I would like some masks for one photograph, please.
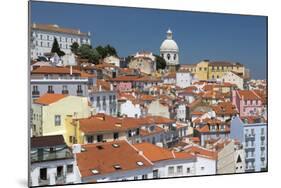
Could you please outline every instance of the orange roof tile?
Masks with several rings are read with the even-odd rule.
[[[198,146],[191,145],[187,146],[185,149],[184,147],[184,151],[189,153],[194,154],[198,156],[204,157],[215,160],[217,159],[217,153],[216,151],[212,151]]]
[[[151,162],[143,157],[135,148],[126,141],[116,141],[112,142],[94,144],[83,145],[84,151],[77,154],[77,164],[82,177],[87,177],[96,175],[112,173],[132,170],[136,170],[145,168],[153,166]],[[93,174],[92,170],[96,170],[97,174]],[[116,165],[121,168],[115,168]],[[142,165],[138,165],[138,161],[140,164]],[[115,144],[115,148],[113,144]]]
[[[155,162],[165,160],[174,159],[174,157],[171,151],[152,144],[150,143],[144,142],[142,143],[134,144],[134,148],[135,146],[138,150],[143,152],[144,156],[146,156],[150,161]]]
[[[34,103],[44,105],[48,105],[58,101],[66,97],[68,95],[60,94],[51,94],[47,93],[43,95],[34,101]]]

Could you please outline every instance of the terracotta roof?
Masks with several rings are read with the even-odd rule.
[[[256,95],[255,91],[251,90],[237,90],[237,95],[238,93],[239,98],[242,98],[240,99],[244,98],[244,100],[261,100],[261,98],[257,93]]]
[[[82,177],[87,177],[97,175],[113,173],[117,172],[119,173],[124,171],[137,170],[153,166],[152,165],[151,162],[146,159],[131,145],[126,141],[113,141],[115,142],[100,143],[96,144],[92,144],[82,145],[85,151],[77,154],[77,164]],[[95,174],[93,173],[93,169],[97,173]]]
[[[80,124],[80,130],[86,133],[101,132],[102,132],[125,131],[131,129],[138,128],[144,125],[159,124],[163,124],[172,123],[176,121],[170,119],[158,116],[149,116],[141,118],[133,118],[129,117],[119,118],[100,113],[100,114],[95,115],[88,118],[80,119],[78,120]]]
[[[236,109],[235,105],[234,105],[230,102],[221,102],[216,105],[212,106],[213,111],[217,114],[215,115],[220,115],[218,116],[225,115],[234,115],[238,113]]]
[[[33,24],[32,27],[33,30],[39,30],[55,32],[61,33],[65,33],[73,35],[87,36],[87,33],[79,32],[81,31],[77,29],[65,28],[59,27],[58,25],[54,24]]]
[[[155,127],[153,131],[149,131],[146,129],[141,129],[140,131],[140,135],[143,136],[148,136],[157,134],[161,133],[165,131],[164,129],[158,126],[155,126]]]
[[[191,145],[187,146],[185,149],[184,147],[184,151],[189,153],[191,154],[195,154],[195,155],[207,158],[214,160],[218,159],[217,158],[217,153],[216,151],[212,151],[201,147],[200,146],[196,146]]]
[[[43,95],[34,101],[34,103],[44,105],[48,105],[58,101],[66,97],[68,95],[60,94],[51,94],[47,93]]]
[[[32,148],[49,147],[61,145],[65,145],[65,143],[64,139],[62,135],[53,135],[51,136],[46,136],[32,137],[31,140],[31,148]]]
[[[66,74],[70,75],[70,68],[68,67],[61,67],[45,66],[41,66],[37,68],[36,69],[31,71],[31,74]],[[91,74],[84,72],[81,71],[73,68],[72,70],[72,74],[77,75],[78,75],[82,78],[92,78],[97,76],[95,74]]]
[[[148,158],[149,160],[153,162],[157,162],[166,160],[181,159],[189,159],[194,158],[194,155],[188,154],[189,153],[178,152],[174,152],[164,148],[152,144],[150,143],[144,142],[142,143],[134,144],[134,148],[135,147],[140,151],[142,151],[144,156]]]
[[[242,67],[243,65],[239,63],[236,63],[224,61],[213,61],[209,63],[209,66],[237,66]]]
[[[172,72],[163,76],[165,78],[176,78],[176,72]]]

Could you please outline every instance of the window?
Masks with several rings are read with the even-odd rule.
[[[91,134],[91,136],[87,136],[87,143],[93,143],[94,138]]]
[[[116,132],[114,133],[113,134],[114,140],[118,139],[119,138],[119,134],[120,133]]]
[[[191,171],[189,167],[188,167],[186,172],[187,172],[188,175]]]
[[[177,55],[175,53],[174,56],[174,60],[176,60]]]
[[[41,168],[40,171],[40,179],[43,180],[47,180],[47,168]]]
[[[158,169],[154,170],[153,171],[153,178],[158,178]]]
[[[97,96],[97,106],[100,107],[100,96]]]
[[[251,129],[251,134],[254,135],[255,134],[254,129]]]
[[[73,141],[73,136],[69,136],[69,142],[72,143]]]
[[[132,131],[130,129],[128,132],[128,137],[132,137]]]
[[[134,176],[134,180],[138,180],[138,176]]]
[[[67,173],[73,173],[73,165],[71,164],[69,165],[67,165]]]
[[[167,59],[170,60],[170,54],[167,54]]]
[[[48,91],[46,92],[50,93],[54,93],[53,88],[53,86],[49,85],[48,87]]]
[[[103,135],[97,135],[97,142],[102,142],[103,140]]]
[[[61,116],[59,115],[55,115],[55,126],[60,126],[61,124]]]
[[[174,167],[172,166],[170,167],[168,167],[168,175],[174,175]]]
[[[177,174],[182,174],[183,172],[183,166],[177,166]]]
[[[201,170],[202,171],[205,169],[202,165]]]
[[[265,133],[265,132],[264,128],[261,128],[261,135],[264,135]]]
[[[142,179],[147,179],[148,178],[147,174],[143,174],[145,175],[142,175]]]
[[[57,169],[57,177],[61,177],[63,174],[63,166],[58,166]]]

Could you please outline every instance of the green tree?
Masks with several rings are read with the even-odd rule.
[[[105,58],[108,54],[105,48],[101,46],[98,46],[94,49],[96,49],[99,54],[100,54],[101,58]]]
[[[64,54],[66,53],[62,51],[59,46],[58,42],[56,38],[54,38],[54,40],[51,51],[53,53],[57,53],[59,57],[66,55]]]
[[[75,42],[69,47],[71,47],[71,51],[75,54],[77,54],[79,48],[79,44],[76,42]]]
[[[90,45],[86,44],[82,44],[78,49],[77,53],[80,57],[88,59],[91,63],[93,63],[97,64],[99,60],[101,57],[97,50],[92,48]]]
[[[108,56],[118,56],[117,53],[116,49],[108,44],[108,46],[107,44],[104,48]]]
[[[154,55],[156,58],[155,62],[156,60],[156,68],[157,70],[161,69],[165,69],[166,67],[166,62],[164,58],[158,55],[154,54]]]

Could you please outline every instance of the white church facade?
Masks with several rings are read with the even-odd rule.
[[[171,30],[169,28],[167,32],[167,36],[166,38],[162,43],[160,47],[160,56],[164,58],[167,64],[167,69],[169,69],[171,71],[176,71],[179,66],[179,48],[177,44],[173,39],[173,34]]]

